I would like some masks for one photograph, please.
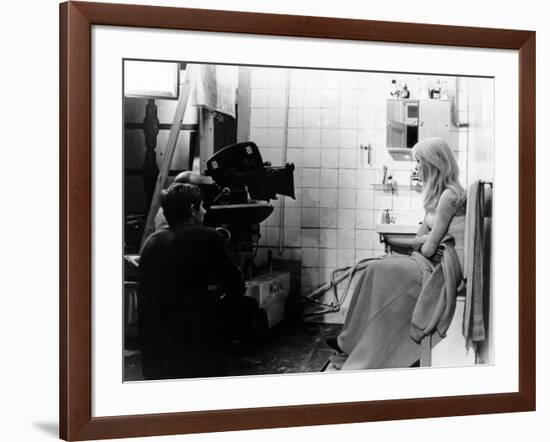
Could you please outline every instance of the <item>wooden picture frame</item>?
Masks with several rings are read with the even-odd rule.
[[[535,32],[525,31],[283,15],[96,3],[67,2],[60,5],[60,437],[66,440],[99,439],[298,426],[526,411],[535,410],[535,329],[535,258],[536,254],[535,209]],[[92,290],[91,253],[92,249],[91,90],[91,29],[93,25],[119,26],[317,38],[506,49],[519,51],[519,214],[519,347],[519,391],[508,393],[306,405],[123,416],[92,417],[92,327],[91,318]]]

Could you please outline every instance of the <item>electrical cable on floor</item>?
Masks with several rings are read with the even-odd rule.
[[[366,258],[359,261],[352,266],[342,267],[334,270],[331,275],[330,281],[307,295],[300,296],[304,301],[325,307],[325,309],[304,314],[302,317],[319,315],[338,312],[341,308],[347,297],[354,277],[357,272],[365,269],[371,261],[382,259],[385,255],[375,258]],[[331,289],[333,290],[334,301],[330,303],[324,302],[317,299],[322,296]],[[345,280],[348,280],[345,289],[341,297],[339,297],[338,290],[338,285]]]

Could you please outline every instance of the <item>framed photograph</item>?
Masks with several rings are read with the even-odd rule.
[[[70,2],[60,5],[60,331],[60,437],[68,441],[525,411],[535,410],[535,32],[526,31],[144,6]]]

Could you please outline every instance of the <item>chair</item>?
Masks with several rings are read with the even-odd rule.
[[[450,365],[454,366],[463,365],[471,365],[478,362],[476,352],[469,352],[463,334],[463,328],[464,314],[466,302],[466,290],[465,288],[457,294],[457,305],[452,322],[447,333],[447,337],[443,340],[435,347],[433,347],[433,335],[429,335],[424,338],[421,343],[421,349],[420,366],[423,367]],[[490,239],[490,235],[492,212],[492,182],[480,181],[472,184],[472,186],[480,184],[484,186],[483,195],[484,237]],[[488,248],[489,243],[483,245],[484,248]],[[490,260],[490,250],[487,255]],[[465,254],[469,252],[465,249]]]

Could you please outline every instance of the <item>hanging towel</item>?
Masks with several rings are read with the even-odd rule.
[[[236,119],[236,93],[238,85],[238,67],[233,66],[205,65],[198,65],[196,80],[196,102],[197,106],[205,107],[212,111],[216,111],[230,116]]]
[[[484,216],[484,185],[482,181],[476,181],[470,187],[468,192],[466,214],[464,270],[466,282],[466,294],[463,324],[463,335],[465,339],[467,349],[471,348],[474,343],[485,340],[485,329],[483,307],[483,292],[484,288],[483,273]]]
[[[410,337],[418,343],[425,337],[437,331],[442,339],[444,338],[453,317],[456,305],[456,296],[462,282],[462,275],[459,258],[454,248],[452,237],[446,236],[439,247],[438,256],[438,262],[434,263],[418,252],[414,252],[412,256],[424,269],[422,288],[412,315]]]

